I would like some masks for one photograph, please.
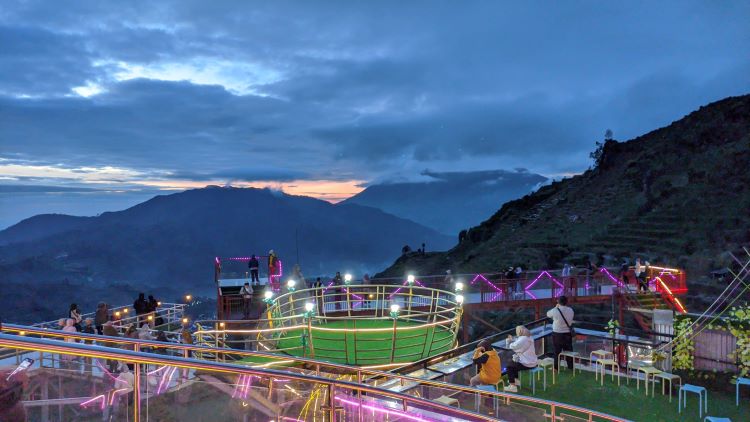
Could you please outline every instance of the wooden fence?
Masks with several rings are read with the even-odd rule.
[[[707,329],[702,331],[695,337],[694,342],[695,349],[694,354],[694,368],[698,370],[729,372],[738,372],[737,359],[729,356],[736,351],[737,339],[734,335],[727,331]]]

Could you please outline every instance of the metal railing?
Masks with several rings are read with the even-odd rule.
[[[195,418],[207,404],[213,403],[214,420],[227,410],[238,410],[234,416],[280,420],[374,420],[373,415],[387,416],[392,420],[478,420],[495,420],[505,414],[523,415],[518,420],[542,421],[548,418],[571,417],[589,421],[598,420],[619,421],[623,419],[592,410],[546,400],[506,393],[485,391],[459,385],[304,359],[295,359],[306,363],[308,368],[277,370],[261,366],[250,366],[206,361],[142,352],[141,347],[176,347],[153,342],[114,338],[105,338],[99,340],[135,342],[135,352],[116,348],[27,337],[0,333],[0,347],[16,350],[19,355],[50,354],[79,357],[101,369],[88,371],[78,369],[81,363],[67,359],[66,367],[47,367],[48,374],[72,370],[78,374],[74,378],[88,386],[114,376],[104,368],[111,362],[124,362],[133,366],[132,398],[127,420],[149,420],[149,414],[161,415],[180,410]],[[117,382],[105,395],[95,390],[96,395],[71,406],[80,411],[84,404],[94,402],[102,404],[101,412],[110,411]],[[380,387],[389,382],[409,386],[411,395]],[[463,404],[461,409],[433,401],[440,397],[450,397]],[[206,349],[199,346],[177,345],[187,351]],[[322,368],[336,368],[339,375],[325,374]],[[191,398],[180,401],[180,391],[188,391]],[[213,401],[215,395],[232,397],[228,405],[225,399]],[[259,354],[257,352],[227,351],[231,353]],[[228,350],[214,350],[215,355],[221,355]],[[474,403],[476,412],[465,409]],[[201,401],[192,400],[192,396],[201,396]],[[76,337],[89,338],[98,336],[76,335]],[[185,389],[192,384],[192,390]]]
[[[144,322],[149,322],[153,328],[164,328],[175,324],[179,325],[184,313],[186,304],[160,302],[160,304],[155,312],[139,315],[136,314],[131,305],[120,306],[108,309],[108,316],[113,322],[115,327],[120,330],[129,325],[133,324],[137,326]],[[60,328],[60,320],[65,318],[57,319],[33,324],[34,327],[54,329]],[[90,312],[81,315],[83,321],[89,318],[94,319],[96,312]],[[160,324],[155,323],[160,317],[164,321]]]
[[[451,348],[455,345],[461,314],[461,305],[455,301],[461,295],[437,289],[415,286],[367,285],[329,286],[288,292],[270,300],[261,320],[197,321],[196,337],[199,343],[215,346],[231,346],[285,353],[290,355],[315,357],[321,359],[364,365],[387,365],[408,363]],[[396,316],[392,312],[392,305],[400,307]]]

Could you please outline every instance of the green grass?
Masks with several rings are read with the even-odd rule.
[[[391,363],[391,351],[394,345],[392,331],[367,332],[319,331],[313,330],[313,344],[315,351],[315,358],[340,363],[362,365],[374,365]],[[446,327],[433,326],[424,328],[397,331],[393,361],[403,363],[415,361],[448,350],[452,347],[452,334]],[[393,328],[392,320],[350,320],[330,322],[320,327],[342,329],[354,329]],[[301,341],[299,337],[305,330],[287,330],[279,339],[277,349],[288,349],[287,353],[297,356],[302,356]],[[399,320],[397,328],[417,326],[422,324]],[[305,356],[310,357],[309,345],[305,352]]]
[[[673,390],[672,402],[670,403],[667,395],[661,396],[661,385],[657,383],[654,397],[645,395],[643,382],[640,383],[640,390],[636,390],[635,380],[631,378],[629,386],[623,376],[620,387],[608,374],[603,386],[594,379],[594,374],[586,371],[573,377],[570,371],[563,370],[557,380],[557,384],[551,385],[551,374],[547,373],[547,390],[543,392],[541,379],[537,380],[536,397],[597,410],[605,413],[635,421],[654,422],[679,421],[703,421],[698,416],[698,399],[696,394],[688,394],[688,407],[678,414],[677,393],[677,382]],[[708,415],[729,418],[733,421],[750,421],[750,405],[746,397],[737,408],[733,395],[708,390]],[[523,387],[518,393],[531,396],[528,373],[522,373]]]

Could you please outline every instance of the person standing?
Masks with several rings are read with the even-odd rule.
[[[134,302],[133,307],[135,311],[137,316],[136,321],[137,324],[139,324],[144,315],[148,313],[148,303],[145,297],[145,293],[139,293],[139,297]]]
[[[572,284],[571,271],[571,265],[567,263],[565,263],[562,270],[561,274],[562,280],[564,286],[569,286],[570,290],[574,289],[573,288]]]
[[[552,336],[554,352],[554,369],[558,370],[559,355],[563,351],[572,351],[572,339],[571,324],[573,324],[574,313],[573,309],[567,306],[568,302],[567,297],[563,295],[558,298],[558,302],[556,306],[548,311],[546,315],[553,320],[553,336]],[[566,357],[568,368],[573,368],[573,361],[572,357]]]
[[[249,260],[248,263],[249,271],[250,269],[251,281],[255,287],[260,285],[259,276],[259,261],[254,253]]]
[[[335,307],[337,310],[343,307],[343,281],[340,272],[337,272],[332,280],[332,286],[336,295],[334,296],[335,300]]]
[[[274,251],[270,249],[268,259],[268,277],[269,283],[273,290],[277,290],[281,287],[276,285],[278,280],[276,279],[280,277],[279,270],[279,266],[278,259]]]
[[[70,305],[69,316],[69,318],[74,320],[74,325],[76,329],[76,331],[81,331],[82,325],[81,327],[82,317],[80,311],[77,304],[75,303],[74,303]]]
[[[648,288],[645,275],[646,273],[642,264],[640,258],[636,258],[634,270],[635,277],[637,281],[638,285],[638,292],[647,292]]]
[[[99,335],[103,335],[103,327],[105,323],[109,320],[109,313],[107,304],[103,302],[99,302],[95,314],[94,322],[96,330]]]
[[[450,269],[446,270],[446,274],[443,281],[443,288],[447,290],[452,290],[453,286],[453,277],[452,272]]]
[[[627,261],[628,260],[624,260],[621,266],[620,271],[620,275],[623,286],[627,289],[629,282],[628,271],[629,273],[629,265]]]
[[[508,346],[514,353],[512,361],[506,368],[510,384],[504,391],[517,393],[520,385],[520,381],[519,377],[520,371],[530,370],[536,367],[538,363],[538,359],[536,354],[534,341],[529,330],[523,325],[516,326],[516,339],[509,335],[506,342]]]
[[[250,319],[250,312],[252,296],[253,291],[248,282],[245,282],[243,286],[240,291],[241,296],[243,301],[243,319]]]

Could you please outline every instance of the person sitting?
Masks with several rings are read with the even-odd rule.
[[[152,336],[150,327],[148,323],[147,322],[143,322],[140,327],[137,331],[137,338],[141,340],[154,340],[154,337]]]
[[[84,325],[81,331],[82,333],[87,334],[93,335],[96,334],[96,331],[93,324],[93,319],[91,318],[86,318],[84,321]],[[86,340],[85,343],[88,344],[92,344],[93,340]]]
[[[512,362],[507,366],[506,370],[510,382],[509,386],[504,391],[516,393],[520,384],[519,375],[520,371],[529,370],[535,368],[538,363],[534,341],[529,330],[524,326],[520,325],[516,327],[516,339],[509,335],[506,343],[510,349],[514,351]]]
[[[478,365],[478,373],[470,379],[470,386],[476,386],[481,384],[490,385],[496,385],[502,377],[502,370],[500,358],[488,340],[482,340],[475,350],[473,356],[473,362]]]

